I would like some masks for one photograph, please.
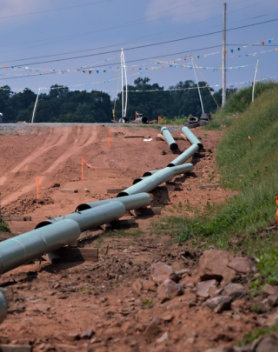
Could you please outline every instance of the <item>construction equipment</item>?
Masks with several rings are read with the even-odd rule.
[[[141,123],[141,122],[145,124],[148,123],[148,119],[147,118],[142,115],[144,114],[137,112],[139,111],[135,111],[135,122],[137,122]]]

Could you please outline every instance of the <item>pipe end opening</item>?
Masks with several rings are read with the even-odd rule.
[[[35,228],[36,229],[44,227],[48,225],[50,225],[53,223],[50,221],[45,220],[47,221],[43,221],[37,224]]]
[[[141,179],[143,178],[136,178],[138,179],[134,179],[133,184],[133,185],[138,183],[143,180]]]
[[[75,212],[79,212],[85,210],[91,209],[91,208],[87,203],[83,203],[83,204],[78,205],[75,210]]]
[[[172,151],[176,151],[178,149],[178,145],[176,143],[172,143],[170,146],[170,148]]]
[[[123,191],[121,192],[116,196],[119,197],[127,196],[130,195],[126,192]]]

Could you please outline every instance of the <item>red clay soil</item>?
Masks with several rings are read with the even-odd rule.
[[[31,344],[34,351],[184,351],[203,351],[211,347],[235,342],[258,323],[254,314],[246,314],[244,307],[235,314],[230,311],[217,314],[202,305],[195,292],[196,276],[196,266],[200,254],[184,245],[173,244],[170,237],[150,234],[150,225],[153,220],[176,211],[178,204],[187,204],[187,209],[202,209],[208,203],[220,203],[231,194],[220,187],[215,164],[215,152],[221,133],[198,128],[193,131],[202,141],[205,149],[194,158],[194,171],[185,177],[178,176],[172,184],[160,188],[155,194],[154,204],[162,206],[162,214],[149,217],[135,217],[131,215],[125,218],[133,220],[137,235],[122,237],[102,237],[100,232],[87,231],[78,244],[86,248],[99,247],[99,262],[52,264],[48,260],[21,266],[1,276],[0,285],[6,287],[10,305],[8,314],[1,326],[0,343]],[[84,202],[116,197],[116,192],[130,186],[134,178],[139,177],[146,171],[166,167],[176,156],[164,141],[157,139],[158,129],[146,127],[131,127],[78,125],[63,127],[29,127],[11,132],[1,132],[0,183],[2,213],[7,219],[12,232],[16,235],[33,229],[37,223],[49,217],[55,217],[73,212],[77,205]],[[150,265],[158,261],[166,262],[176,271],[187,269],[182,275],[181,282],[184,287],[184,294],[162,304],[157,297],[157,289],[150,277]],[[181,152],[191,145],[180,137],[181,129],[172,132]],[[84,180],[81,180],[81,156],[89,164],[84,166]],[[41,179],[37,200],[36,177]],[[31,221],[17,221],[23,217],[31,217]],[[111,146],[107,140],[111,128]]]

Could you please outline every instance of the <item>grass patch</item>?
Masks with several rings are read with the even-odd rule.
[[[243,113],[249,108],[251,104],[252,96],[252,86],[237,91],[230,96],[225,105],[224,108],[218,110],[212,117],[212,119],[208,125],[204,126],[204,128],[209,130],[218,129],[231,126],[241,115]],[[268,82],[259,82],[256,84],[255,95],[255,102],[261,95],[267,91],[271,91],[270,92],[278,87],[277,83],[270,81]]]
[[[1,221],[1,217],[0,219],[0,231],[3,232],[9,232],[10,234],[10,230],[8,226],[5,222]]]
[[[153,305],[153,300],[151,299],[146,299],[142,301],[142,304],[144,308],[151,308]]]
[[[237,346],[245,346],[251,343],[260,337],[267,334],[278,331],[278,321],[277,319],[273,327],[267,327],[257,328],[252,330],[244,336],[242,340],[238,342]]]
[[[188,121],[188,117],[183,116],[179,116],[171,119],[166,117],[163,117],[162,121],[160,121],[159,125],[185,125]]]

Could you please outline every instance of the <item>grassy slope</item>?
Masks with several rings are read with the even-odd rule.
[[[262,253],[266,254],[268,249],[273,246],[271,257],[278,247],[277,231],[273,230],[264,235],[264,228],[274,224],[276,206],[275,201],[275,195],[278,191],[278,85],[268,83],[260,89],[262,93],[253,104],[245,105],[245,98],[249,96],[250,88],[237,94],[241,98],[242,108],[235,104],[234,100],[228,101],[225,109],[229,112],[229,123],[225,136],[219,146],[217,156],[218,165],[225,186],[238,191],[238,195],[226,201],[224,205],[211,207],[208,203],[207,210],[191,219],[184,215],[165,218],[159,223],[154,225],[155,232],[161,232],[174,233],[175,238],[179,241],[190,240],[193,245],[206,246],[213,244],[221,248],[232,248],[261,258]],[[225,123],[227,114],[222,113],[215,117],[219,119],[218,126]],[[238,115],[237,110],[245,111]],[[260,259],[262,263],[265,259]]]

